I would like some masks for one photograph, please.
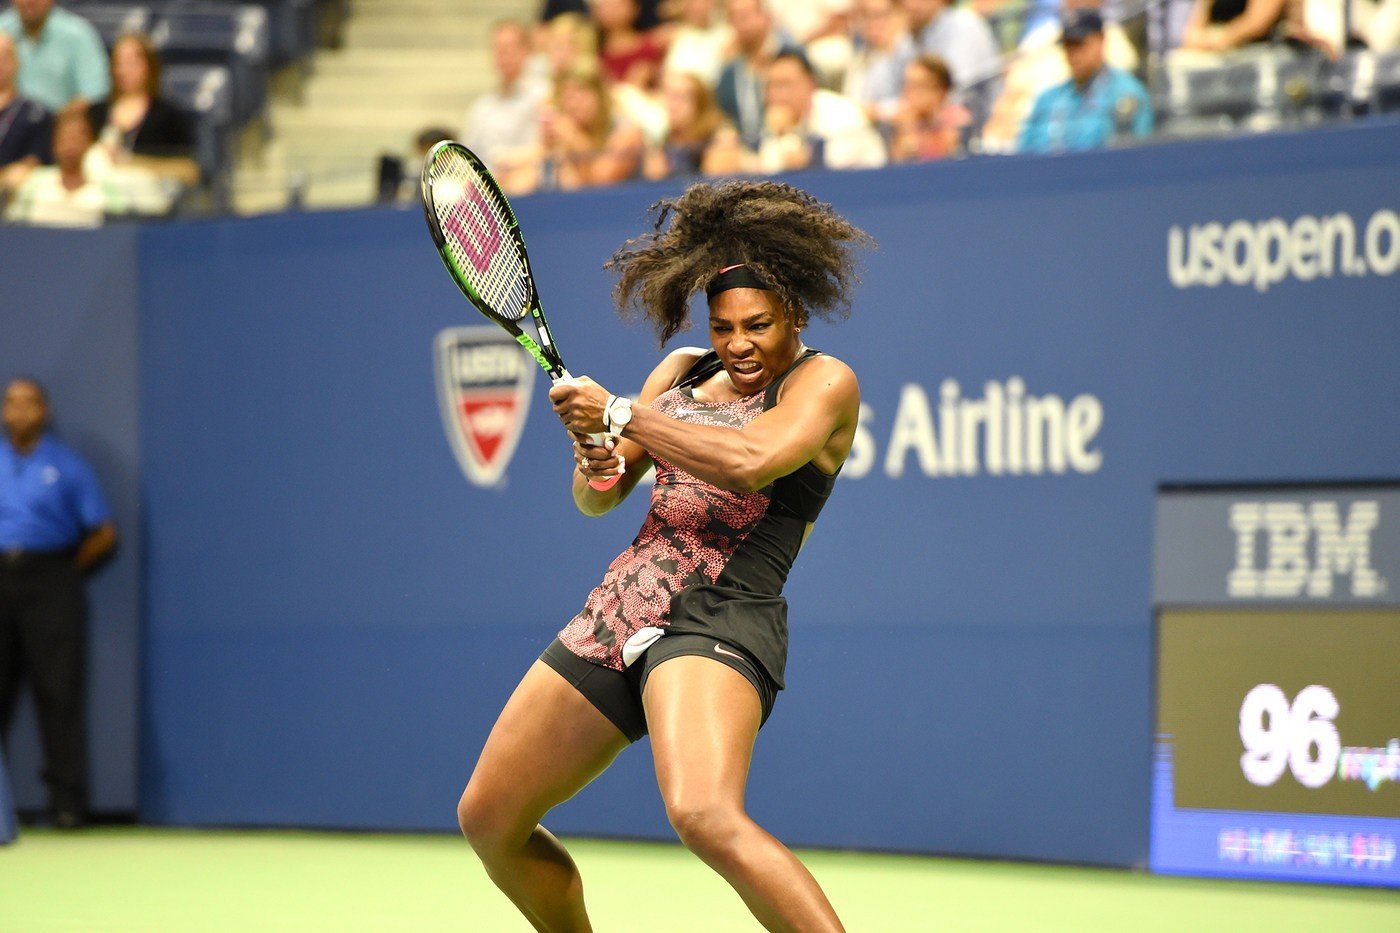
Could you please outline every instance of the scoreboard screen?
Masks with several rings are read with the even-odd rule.
[[[1224,491],[1159,504],[1156,655],[1156,739],[1153,764],[1151,865],[1154,871],[1400,887],[1400,605],[1388,605],[1388,566],[1375,560],[1380,515],[1387,510],[1400,522],[1395,493],[1330,495],[1290,490],[1245,494]],[[1263,598],[1271,567],[1269,528],[1262,522],[1243,540],[1230,515],[1268,515],[1271,503],[1278,515],[1323,515],[1334,540],[1292,529],[1285,538],[1289,564],[1271,569],[1300,581],[1295,599],[1285,599],[1281,581]],[[1202,553],[1212,548],[1209,514],[1221,520],[1228,551],[1212,575]],[[1161,551],[1178,542],[1192,552],[1175,563]],[[1330,561],[1325,588],[1318,561]],[[1346,544],[1339,562],[1337,539]]]

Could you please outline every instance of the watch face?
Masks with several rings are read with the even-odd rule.
[[[616,427],[622,427],[628,424],[632,416],[632,408],[630,399],[624,398],[618,398],[614,402],[609,414],[609,419]]]

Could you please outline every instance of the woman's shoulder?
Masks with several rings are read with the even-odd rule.
[[[825,352],[818,351],[798,362],[788,374],[786,383],[800,387],[823,385],[828,386],[838,391],[858,390],[858,381],[853,368],[840,359]]]
[[[699,360],[711,351],[705,348],[690,346],[678,348],[669,353],[657,366],[653,373],[668,377],[667,387],[673,386],[683,378]]]

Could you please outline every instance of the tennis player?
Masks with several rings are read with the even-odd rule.
[[[841,922],[816,881],[797,858],[744,812],[745,786],[755,740],[782,687],[788,638],[783,582],[852,445],[859,408],[858,380],[847,364],[803,345],[801,333],[811,314],[830,316],[848,311],[855,278],[852,249],[870,238],[810,195],[780,182],[732,182],[693,185],[680,198],[659,204],[654,233],[623,245],[608,265],[621,274],[615,295],[622,311],[637,311],[654,325],[662,344],[689,324],[689,301],[701,289],[708,298],[710,349],[676,349],[651,372],[636,404],[584,378],[550,390],[555,411],[575,438],[572,494],[581,512],[597,516],[619,505],[651,465],[657,471],[649,511],[636,540],[614,560],[580,612],[527,672],[491,732],[459,805],[459,823],[495,882],[540,931],[590,930],[579,872],[566,850],[538,821],[602,772],[625,747],[649,732],[666,813],[684,844],[728,881],[767,930],[841,931]],[[582,447],[577,436],[606,431],[619,437],[613,447]],[[621,472],[620,481],[602,491],[588,483]]]

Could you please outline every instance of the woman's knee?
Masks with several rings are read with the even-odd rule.
[[[722,859],[736,851],[746,830],[753,824],[741,808],[729,804],[704,801],[667,801],[667,817],[683,844],[694,853],[707,860]]]
[[[483,855],[510,848],[516,834],[514,822],[511,818],[512,808],[507,800],[483,788],[474,781],[468,784],[458,801],[457,810],[458,824],[463,834],[476,850]]]

